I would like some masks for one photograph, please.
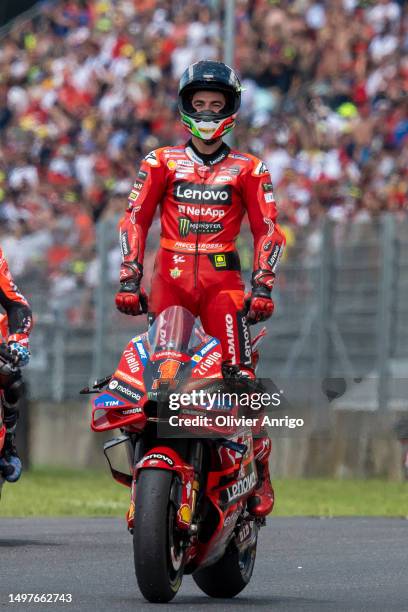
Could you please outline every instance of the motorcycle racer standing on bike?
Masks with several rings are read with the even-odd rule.
[[[235,72],[224,63],[213,61],[200,61],[188,67],[181,78],[179,89],[179,109],[182,121],[193,137],[184,145],[159,148],[149,153],[143,160],[130,196],[128,209],[120,224],[120,240],[123,260],[120,275],[121,288],[116,297],[117,308],[123,313],[137,315],[148,311],[151,320],[170,305],[181,305],[200,318],[206,332],[220,340],[223,354],[223,376],[230,378],[247,376],[254,378],[251,362],[251,344],[248,324],[266,320],[272,315],[274,306],[271,296],[277,265],[285,243],[285,237],[276,222],[277,212],[270,175],[264,163],[252,155],[231,149],[221,138],[233,129],[241,100],[241,84]],[[270,438],[266,436],[253,441],[259,479],[258,486],[248,504],[249,511],[255,516],[266,516],[273,509],[274,495],[270,480],[268,460],[271,449]],[[251,294],[245,296],[238,254],[235,245],[245,211],[248,217],[254,240],[254,257]],[[161,216],[161,238],[154,269],[149,300],[141,284],[146,237],[159,203]]]
[[[7,325],[3,325],[1,330],[2,342],[6,342],[14,366],[21,367],[27,364],[30,358],[29,343],[29,336],[32,326],[32,313],[29,303],[17,288],[10,273],[7,262],[0,247],[0,303],[7,315]],[[5,479],[9,482],[16,482],[21,475],[22,465],[15,444],[15,435],[19,413],[17,407],[21,385],[17,384],[21,378],[21,374],[17,372],[11,384],[4,389],[2,398],[4,410],[4,421],[6,428],[6,434],[5,443],[0,461],[0,469],[4,474]]]

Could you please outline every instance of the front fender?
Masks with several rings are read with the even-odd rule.
[[[137,479],[140,471],[146,469],[158,469],[172,471],[176,473],[178,477],[179,485],[174,491],[173,497],[172,501],[176,504],[177,510],[177,524],[180,529],[189,529],[192,521],[195,507],[196,494],[198,490],[198,482],[195,481],[193,467],[184,461],[177,451],[169,447],[162,446],[158,446],[149,450],[139,462],[135,466],[133,478],[134,485],[133,490],[135,496],[137,493]]]

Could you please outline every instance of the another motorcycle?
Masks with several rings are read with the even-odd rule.
[[[93,387],[83,389],[80,393],[98,393],[93,402],[91,428],[97,432],[120,429],[122,435],[105,443],[104,448],[113,477],[120,483],[130,487],[130,505],[127,515],[128,529],[133,535],[135,573],[141,593],[149,602],[168,602],[177,594],[184,574],[192,574],[197,585],[210,597],[234,598],[249,583],[254,567],[259,528],[266,522],[250,515],[245,504],[258,482],[253,450],[252,432],[249,428],[218,427],[189,428],[192,415],[208,414],[208,407],[186,408],[177,413],[182,426],[176,435],[169,434],[169,419],[176,414],[171,410],[169,400],[171,390],[216,389],[225,384],[221,371],[221,348],[218,340],[205,334],[189,311],[179,306],[173,306],[162,312],[148,331],[132,339],[126,347],[114,374],[96,382]],[[129,462],[129,472],[117,470],[110,461],[110,452],[120,445],[126,446]],[[266,333],[264,328],[252,342],[253,364],[258,362],[257,346]],[[216,414],[228,414],[237,407],[219,405],[214,408]],[[161,427],[167,427],[165,438]]]

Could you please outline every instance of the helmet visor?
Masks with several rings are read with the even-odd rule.
[[[215,83],[211,84],[207,83],[196,83],[188,85],[181,90],[179,96],[179,110],[193,119],[203,121],[219,121],[237,113],[240,105],[240,97],[234,89],[221,84]],[[194,94],[201,91],[212,91],[221,92],[225,98],[225,106],[218,112],[208,110],[202,111],[198,111],[194,109],[192,102]]]

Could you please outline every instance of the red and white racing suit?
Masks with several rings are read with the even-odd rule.
[[[142,265],[147,233],[159,204],[161,217],[161,238],[154,269],[149,298],[149,311],[155,316],[170,305],[181,305],[200,318],[206,332],[218,338],[222,346],[224,360],[236,364],[251,365],[250,336],[244,314],[244,284],[241,278],[239,259],[235,245],[243,217],[247,213],[254,240],[253,283],[272,289],[276,268],[286,240],[277,223],[277,212],[270,175],[264,163],[252,155],[232,150],[225,144],[211,157],[206,156],[205,163],[189,141],[185,146],[164,147],[151,152],[143,160],[135,183],[129,197],[129,206],[120,224],[120,238],[123,261]]]

